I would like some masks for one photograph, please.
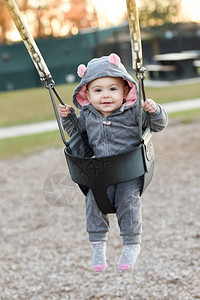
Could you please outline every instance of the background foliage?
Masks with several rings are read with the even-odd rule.
[[[72,34],[77,34],[80,29],[91,27],[98,27],[98,14],[91,0],[59,0],[55,1],[51,0],[36,0],[32,1],[28,0],[18,0],[17,3],[21,12],[23,13],[34,38],[41,37],[57,37],[68,36]],[[167,22],[175,22],[180,21],[181,0],[141,0],[139,8],[141,25],[144,27],[149,26],[160,25]],[[5,5],[4,0],[0,0],[0,42],[7,42],[12,39],[11,32],[14,29],[14,25]],[[127,19],[126,14],[123,20]]]

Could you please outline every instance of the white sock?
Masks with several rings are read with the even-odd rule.
[[[128,244],[123,246],[123,249],[118,266],[119,269],[122,270],[129,270],[135,263],[140,252],[140,244]]]
[[[93,267],[94,271],[99,272],[104,271],[107,266],[106,263],[106,243],[101,241],[97,241],[99,242],[91,242],[91,243],[93,247]]]

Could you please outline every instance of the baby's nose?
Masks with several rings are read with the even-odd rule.
[[[103,97],[109,97],[110,95],[109,96],[109,91],[105,90],[103,94]]]

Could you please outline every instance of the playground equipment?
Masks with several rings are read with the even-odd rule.
[[[55,87],[55,83],[45,62],[31,34],[28,29],[18,8],[14,0],[4,0],[14,22],[18,30],[42,81],[49,92],[55,114],[62,140],[65,146],[64,151],[72,180],[76,182],[86,196],[88,189],[92,189],[96,201],[99,208],[104,214],[111,213],[115,213],[115,208],[111,205],[107,195],[107,190],[108,186],[128,181],[140,176],[144,175],[144,182],[140,193],[142,194],[151,181],[153,174],[154,167],[155,153],[149,119],[147,112],[147,128],[143,132],[142,125],[142,100],[146,101],[144,86],[145,70],[142,59],[142,51],[139,22],[138,14],[135,0],[126,0],[132,50],[132,66],[135,71],[139,86],[138,99],[140,107],[140,111],[138,133],[138,147],[134,149],[130,152],[121,154],[116,156],[111,156],[96,158],[93,156],[93,152],[88,143],[87,137],[87,133],[80,133],[79,129],[69,114],[69,117],[76,129],[76,133],[67,141],[63,132],[55,101],[54,95],[63,106],[64,104]]]

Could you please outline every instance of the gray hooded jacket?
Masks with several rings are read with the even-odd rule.
[[[93,150],[96,157],[100,157],[121,154],[132,150],[139,145],[139,103],[137,99],[137,85],[121,63],[119,57],[115,54],[110,54],[112,55],[93,59],[88,63],[87,68],[83,65],[80,65],[78,69],[78,74],[83,78],[79,84],[75,89],[73,95],[73,102],[76,107],[80,109],[80,115],[77,117],[74,109],[72,108],[71,116],[73,117],[81,132],[87,131],[89,143]],[[86,87],[88,83],[100,77],[120,77],[127,81],[130,88],[130,91],[121,107],[105,117],[90,104],[85,93]],[[157,112],[149,114],[150,120],[150,127],[153,132],[157,132],[163,130],[167,125],[168,119],[165,111],[161,106],[157,104]],[[75,133],[75,128],[68,117],[61,119],[64,130],[71,136]],[[143,110],[143,129],[145,129],[147,125],[146,113]]]

